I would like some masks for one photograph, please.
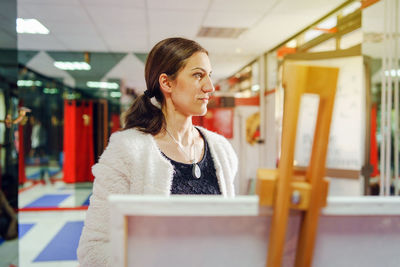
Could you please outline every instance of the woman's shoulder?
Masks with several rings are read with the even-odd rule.
[[[130,140],[130,141],[138,139],[147,139],[149,135],[150,134],[144,133],[134,128],[130,128],[132,129],[126,129],[117,131],[111,134],[110,139],[110,141],[121,141]]]
[[[114,146],[129,148],[133,146],[136,146],[147,145],[151,143],[151,135],[132,128],[133,129],[127,129],[118,131],[111,134],[109,141],[109,145]]]
[[[100,162],[103,160],[107,160],[127,157],[129,158],[134,155],[139,151],[143,151],[144,147],[148,147],[151,143],[151,135],[141,132],[135,129],[126,129],[128,130],[123,130],[112,133],[107,146],[100,158]],[[133,153],[134,150],[136,153]]]

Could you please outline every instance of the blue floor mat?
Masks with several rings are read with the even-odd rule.
[[[20,224],[18,225],[19,229],[18,231],[19,239],[21,239],[35,224],[31,223],[33,224]],[[5,240],[1,238],[0,239],[0,245],[5,242]]]
[[[38,255],[34,262],[55,261],[76,261],[77,257],[76,252],[81,234],[83,226],[83,221],[76,221],[74,222],[67,222],[62,228],[55,236],[47,245],[43,251]]]
[[[32,223],[28,223],[30,224],[20,224],[18,225],[19,229],[18,235],[19,233],[19,239],[20,239],[36,224]]]
[[[47,194],[35,200],[23,208],[42,207],[58,207],[59,204],[71,195],[72,194]]]
[[[83,203],[82,206],[89,206],[90,202],[90,198],[92,194],[92,192]]]

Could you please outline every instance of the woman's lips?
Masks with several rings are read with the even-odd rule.
[[[208,102],[209,98],[210,97],[199,97],[198,100],[201,100],[203,102]]]

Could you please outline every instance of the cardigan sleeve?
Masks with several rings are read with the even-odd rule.
[[[222,137],[222,143],[224,143],[224,147],[226,152],[227,157],[230,170],[231,170],[232,174],[229,178],[230,178],[229,181],[231,185],[232,188],[234,188],[234,181],[237,174],[238,168],[238,158],[236,153],[231,144],[226,138]]]
[[[90,204],[88,209],[77,252],[79,262],[81,267],[94,267],[111,266],[110,257],[109,219],[110,221],[109,208],[107,199],[110,194],[128,194],[130,185],[128,180],[128,176],[122,153],[123,151],[123,145],[119,137],[119,133],[116,133],[111,136],[109,144],[101,156],[98,163],[91,168],[95,178],[93,185],[93,192],[90,198]]]

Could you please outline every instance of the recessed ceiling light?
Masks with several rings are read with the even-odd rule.
[[[236,48],[235,52],[237,53],[241,53],[242,51],[242,49],[240,48]]]
[[[92,81],[88,81],[87,84],[88,87],[91,88],[97,88],[114,89],[118,89],[119,87],[118,83],[112,82],[102,82]]]
[[[65,70],[85,70],[87,71],[91,69],[91,66],[85,62],[72,62],[56,61],[55,63],[54,61],[54,66],[60,69]]]
[[[37,34],[49,34],[49,30],[41,23],[38,20],[34,19],[27,19],[17,18],[16,24],[17,26],[17,31],[18,33]]]

